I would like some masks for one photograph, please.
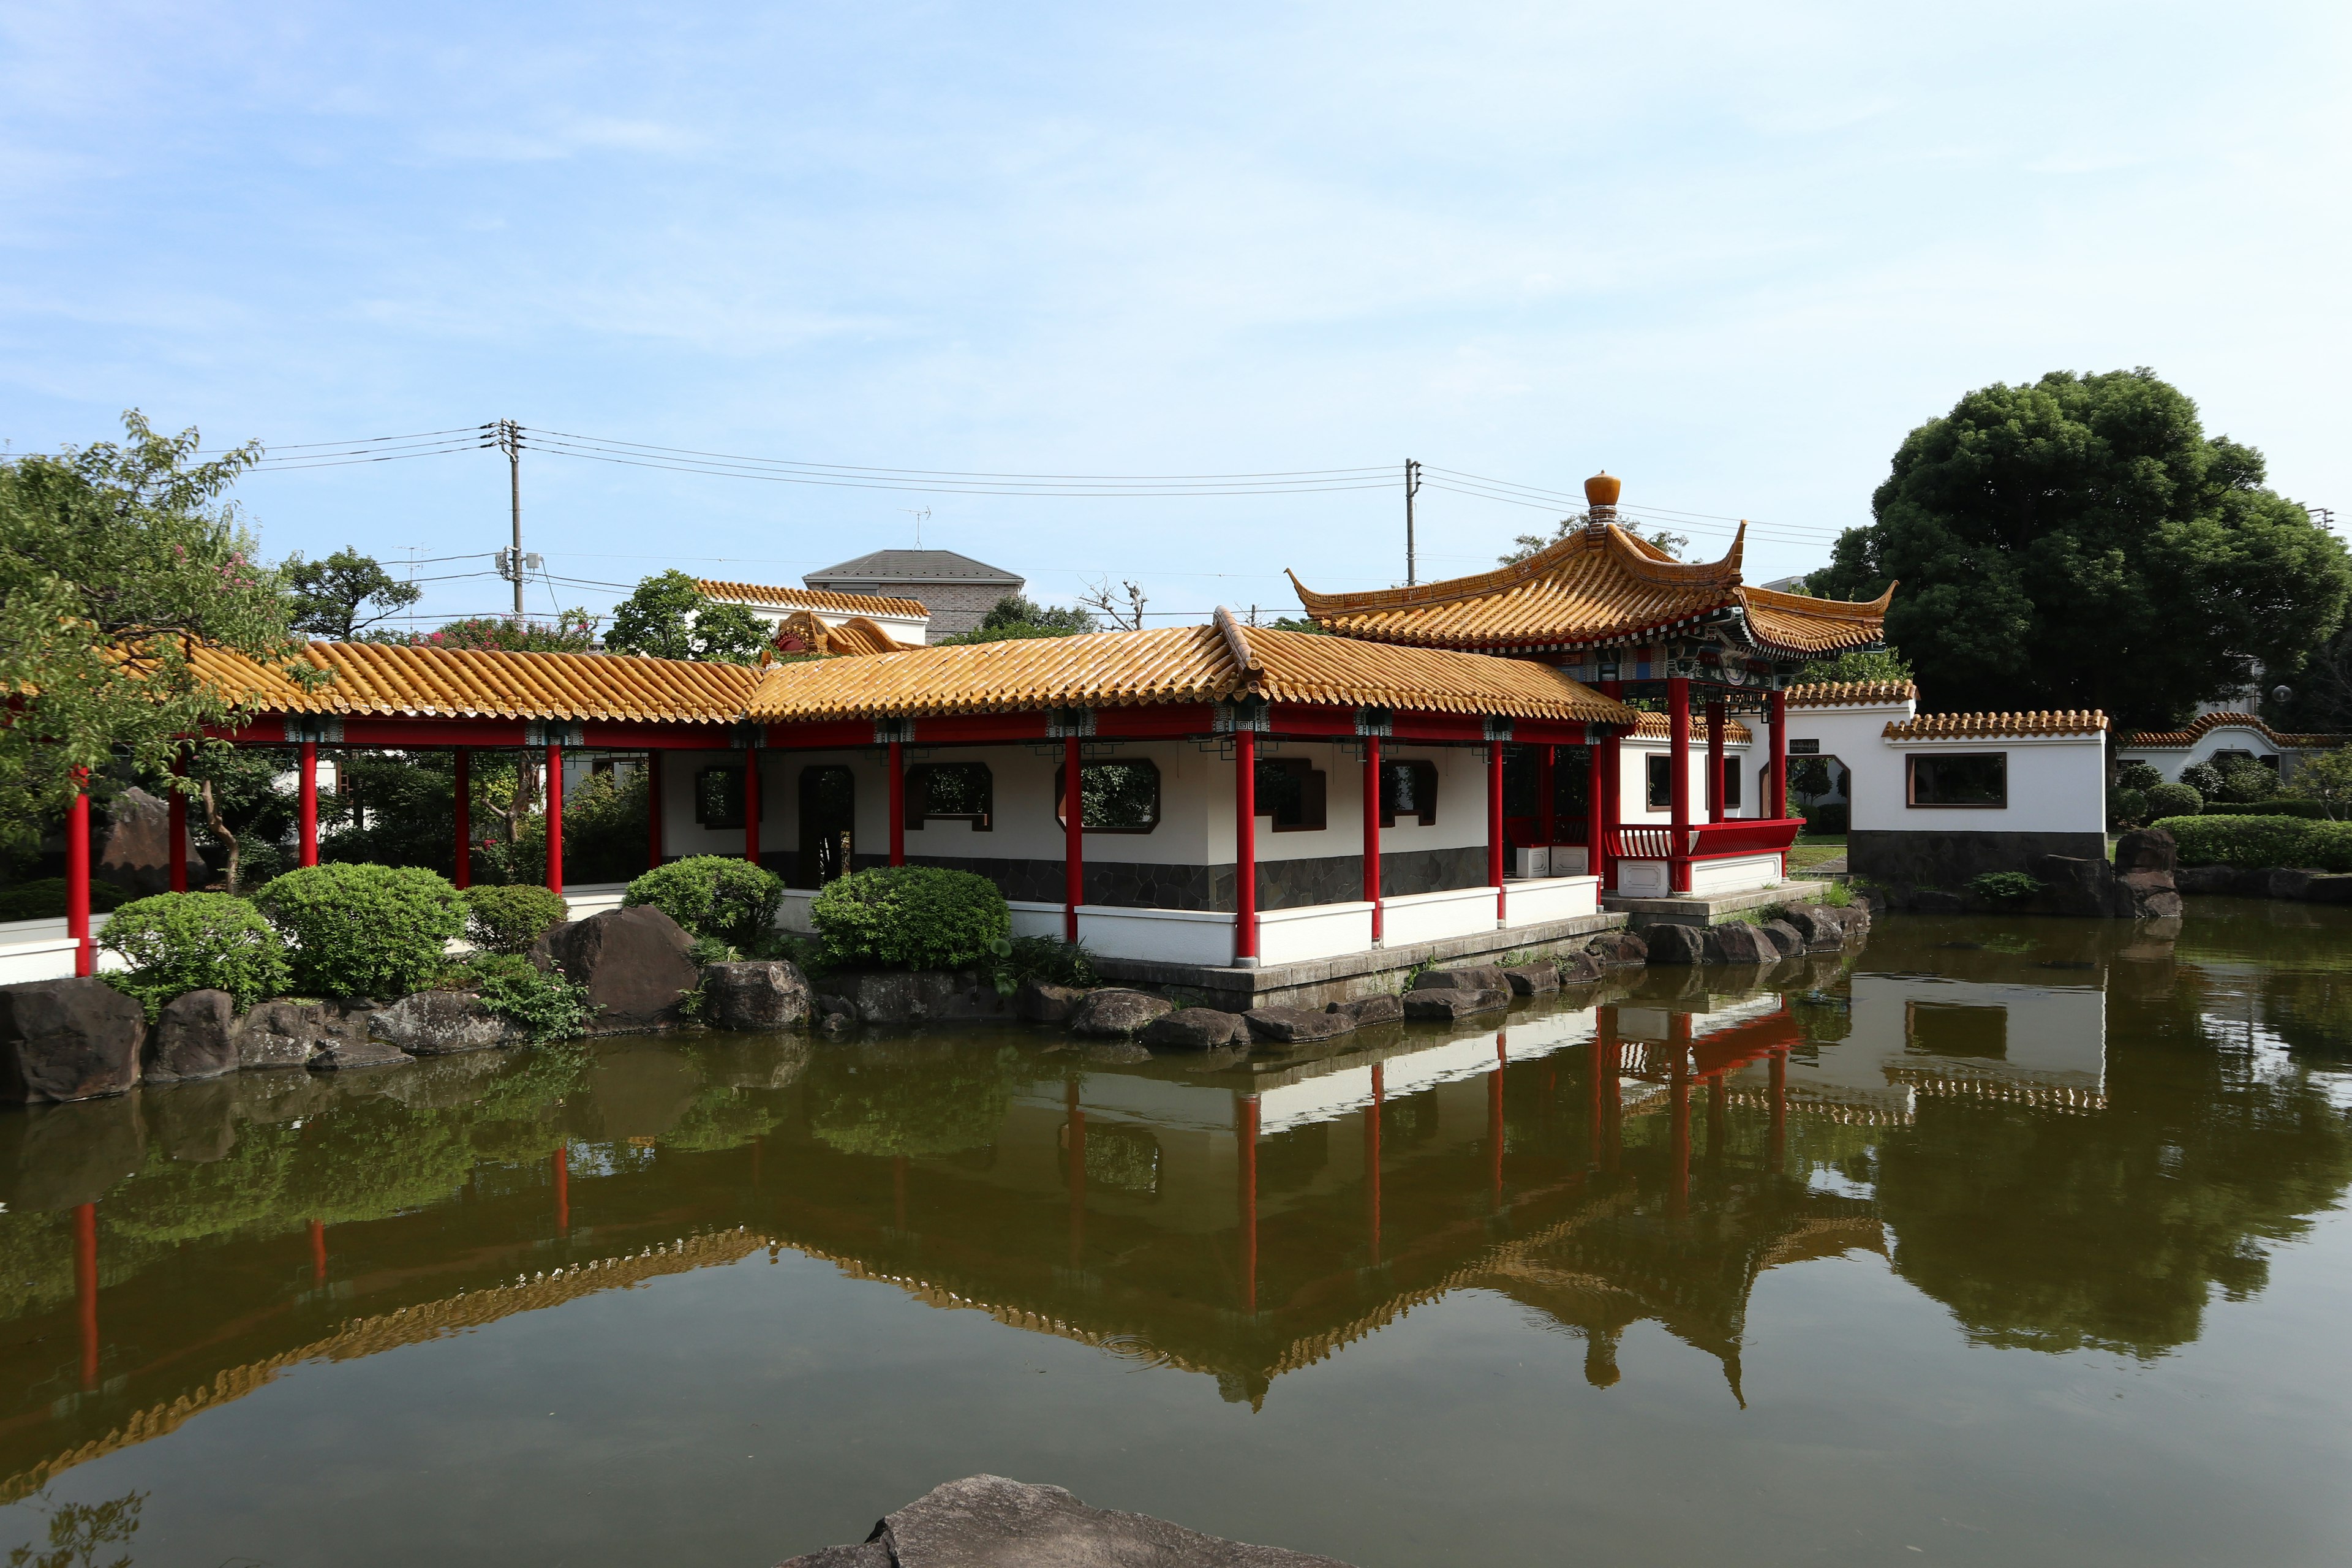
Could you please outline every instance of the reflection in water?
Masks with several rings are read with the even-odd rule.
[[[1646,1321],[1719,1366],[1725,1409],[1741,1404],[1750,1299],[1765,1270],[1845,1254],[1878,1254],[1982,1343],[2157,1356],[2196,1339],[2210,1300],[2261,1290],[2272,1246],[2301,1234],[2352,1180],[2352,1138],[2311,1051],[2345,1044],[2329,1011],[2340,945],[2258,923],[2193,927],[2197,941],[2055,921],[2003,931],[1979,921],[1889,921],[1863,956],[1785,964],[1767,988],[1722,991],[1723,974],[1663,972],[1461,1035],[1399,1026],[1287,1055],[1108,1062],[1036,1033],[971,1032],[845,1045],[728,1036],[452,1058],[377,1075],[259,1074],[0,1118],[0,1253],[1,1475],[16,1500],[79,1463],[176,1430],[304,1360],[351,1360],[762,1250],[793,1249],[934,1305],[1210,1378],[1227,1400],[1263,1407],[1281,1381],[1451,1291],[1491,1291],[1574,1342],[1591,1386],[1617,1385],[1624,1335]]]
[[[137,1532],[145,1494],[135,1491],[98,1504],[52,1503],[43,1497],[36,1502],[47,1516],[45,1550],[41,1543],[26,1542],[10,1552],[9,1568],[100,1568],[102,1554],[116,1547],[127,1548]],[[128,1568],[132,1559],[127,1550],[105,1562],[104,1568]]]

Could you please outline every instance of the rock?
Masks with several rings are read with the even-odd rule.
[[[1087,994],[1082,989],[1046,983],[1032,978],[1022,983],[1014,1000],[1015,1014],[1025,1022],[1066,1025]]]
[[[304,1067],[327,1035],[326,1004],[278,1000],[257,1005],[236,1021],[234,1033],[241,1068],[251,1070]]]
[[[856,1029],[856,1020],[845,1012],[835,1010],[825,1013],[816,1025],[818,1031],[829,1038],[839,1038],[846,1036]]]
[[[1008,1007],[991,984],[982,986],[976,973],[939,971],[866,971],[840,976],[845,992],[845,1009],[867,1025],[911,1026],[938,1022],[976,1021],[1003,1016]]]
[[[1169,1012],[1150,1022],[1139,1037],[1146,1046],[1175,1049],[1203,1051],[1216,1050],[1236,1043],[1247,1043],[1249,1033],[1247,1025],[1241,1016],[1206,1007],[1188,1007]]]
[[[2175,889],[2185,895],[2222,896],[2231,893],[2240,872],[2237,867],[2223,864],[2176,868],[2174,873]]]
[[[1300,1007],[1272,1006],[1253,1009],[1243,1016],[1254,1038],[1286,1044],[1307,1043],[1338,1037],[1352,1031],[1357,1026],[1352,1013],[1319,1011]]]
[[[702,1021],[714,1028],[749,1032],[800,1027],[809,1017],[813,999],[806,978],[794,963],[783,961],[746,961],[709,964],[702,972]]]
[[[2314,877],[2306,886],[2304,895],[2306,900],[2316,903],[2336,904],[2352,903],[2352,874],[2333,874]]]
[[[2118,838],[2113,856],[2112,865],[2117,873],[2144,872],[2173,873],[2178,867],[2178,845],[2172,835],[2159,826],[2128,830]]]
[[[1173,1004],[1165,998],[1139,991],[1121,988],[1105,988],[1087,992],[1067,1020],[1070,1032],[1087,1037],[1122,1037],[1135,1036],[1155,1019],[1173,1010]]]
[[[699,981],[699,973],[688,954],[692,941],[669,915],[649,904],[609,910],[583,921],[562,922],[543,932],[533,945],[531,959],[543,969],[552,965],[587,990],[594,1011],[590,1034],[637,1032],[677,1026],[684,1022],[679,1002]]]
[[[325,1040],[305,1065],[312,1072],[326,1072],[364,1068],[410,1064],[415,1059],[390,1042],[367,1033],[341,1031]]]
[[[1672,923],[1662,923],[1647,928],[1642,936],[1647,950],[1647,963],[1652,966],[1696,964],[1706,961],[1706,938],[1699,928]]]
[[[1770,942],[1783,958],[1801,955],[1809,945],[1805,937],[1792,922],[1778,919],[1765,922],[1757,928],[1760,935]]]
[[[1569,954],[1556,962],[1561,985],[1587,984],[1596,983],[1603,977],[1602,964],[1595,955],[1588,951]]]
[[[1791,903],[1776,911],[1779,921],[1797,932],[1806,949],[1812,951],[1829,951],[1843,947],[1846,934],[1846,922],[1842,917],[1847,912],[1830,906],[1813,903]]]
[[[1584,951],[1604,968],[1643,965],[1650,962],[1645,939],[1629,931],[1621,929],[1597,934],[1587,942]]]
[[[813,1010],[813,1016],[820,1018],[836,1015],[845,1016],[855,1021],[856,1017],[855,1005],[847,997],[836,994],[825,994],[816,997]]]
[[[1330,1004],[1327,1010],[1349,1015],[1358,1028],[1401,1021],[1404,1016],[1402,998],[1391,993],[1379,993],[1347,1002]]]
[[[2105,860],[2046,855],[2038,861],[2036,875],[2045,887],[2044,903],[2057,913],[2083,917],[2102,917],[2110,913],[2115,902],[2114,869]]]
[[[1762,934],[1759,927],[1741,921],[1727,921],[1705,929],[1702,939],[1705,962],[1720,963],[1751,965],[1777,963],[1780,955],[1779,949]]]
[[[1410,1020],[1452,1021],[1484,1012],[1508,1007],[1512,994],[1507,989],[1473,990],[1455,986],[1415,990],[1405,994],[1401,1000],[1404,1017]]]
[[[169,801],[133,785],[118,795],[109,807],[110,820],[96,858],[95,876],[143,897],[170,890]],[[184,841],[194,884],[203,882],[203,862],[184,832]]]
[[[102,1100],[67,1105],[36,1105],[0,1116],[0,1202],[12,1213],[55,1212],[98,1201],[142,1166],[146,1140],[141,1097],[115,1096]]]
[[[2140,920],[2160,920],[2179,918],[2183,909],[2182,899],[2175,888],[2173,872],[2161,870],[2132,870],[2116,876],[2117,916]]]
[[[141,1048],[147,1031],[143,1006],[95,976],[25,983],[0,987],[0,1100],[28,1103],[78,1100],[127,1092],[139,1079]]]
[[[1098,1568],[1129,1564],[1155,1568],[1348,1568],[1333,1559],[1235,1542],[1198,1533],[1149,1516],[1089,1508],[1064,1489],[982,1475],[946,1483],[881,1520],[863,1545],[832,1547],[788,1560],[780,1568]]]
[[[2301,900],[2305,899],[2313,881],[2326,873],[2315,868],[2280,868],[2256,873],[2262,879],[2263,896],[2274,900]]]
[[[1439,970],[1435,969],[1423,971],[1414,978],[1412,990],[1453,989],[1508,991],[1509,987],[1505,970],[1501,966],[1487,965]]]
[[[414,1057],[431,1057],[503,1047],[521,1043],[524,1031],[490,1009],[479,997],[470,993],[443,990],[415,993],[369,1015],[367,1024],[372,1037]]]
[[[1560,985],[1560,973],[1557,964],[1545,962],[1506,967],[1504,971],[1509,988],[1516,996],[1526,997],[1557,993]]]
[[[235,1036],[234,999],[226,992],[211,989],[188,992],[164,1005],[145,1045],[142,1080],[155,1083],[215,1078],[238,1069],[239,1056]]]

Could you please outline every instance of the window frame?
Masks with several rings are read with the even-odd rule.
[[[693,814],[697,826],[710,831],[742,830],[746,826],[746,769],[740,765],[713,764],[698,770],[693,782]],[[705,782],[714,775],[725,775],[732,778],[733,807],[730,819],[713,820],[707,813],[708,801]]]
[[[985,762],[949,762],[916,763],[906,767],[902,805],[902,823],[907,831],[921,831],[929,820],[968,823],[973,832],[992,832],[993,805],[993,773]],[[940,769],[976,770],[981,773],[982,809],[977,813],[933,811],[929,806],[929,783]]]
[[[1328,773],[1313,766],[1312,759],[1295,757],[1259,757],[1255,765],[1262,772],[1269,769],[1299,778],[1299,820],[1285,824],[1262,788],[1253,788],[1255,816],[1268,818],[1272,833],[1327,831],[1328,824]]]
[[[1150,758],[1112,758],[1081,761],[1081,805],[1083,810],[1083,773],[1087,768],[1111,766],[1149,768],[1153,779],[1150,822],[1142,826],[1113,826],[1085,823],[1080,826],[1083,834],[1148,835],[1155,831],[1164,818],[1164,778],[1155,761]],[[1066,833],[1067,826],[1064,806],[1066,790],[1066,763],[1059,763],[1054,770],[1051,813],[1057,830]]]
[[[1380,824],[1384,828],[1395,826],[1400,815],[1410,815],[1418,826],[1428,826],[1436,825],[1439,774],[1435,760],[1423,758],[1384,758],[1381,762],[1380,780]],[[1391,770],[1410,770],[1423,786],[1416,790],[1416,795],[1424,804],[1407,814],[1401,814],[1393,808],[1390,780]]]
[[[2009,805],[2008,752],[2006,749],[1999,751],[1940,752],[1913,752],[1906,753],[1905,791],[1906,808],[1941,810],[2006,810]],[[1955,802],[1919,799],[1916,763],[1924,759],[1937,762],[1991,759],[1999,761],[2000,779],[1998,800]]]

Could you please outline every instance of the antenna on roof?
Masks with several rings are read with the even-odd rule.
[[[919,551],[922,547],[920,532],[922,523],[931,516],[930,509],[927,507],[920,509],[899,509],[915,518],[915,548]]]

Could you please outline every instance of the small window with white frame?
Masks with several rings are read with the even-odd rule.
[[[2007,805],[2006,752],[1948,753],[1912,752],[1906,759],[1906,805],[1917,808],[2005,809]]]

